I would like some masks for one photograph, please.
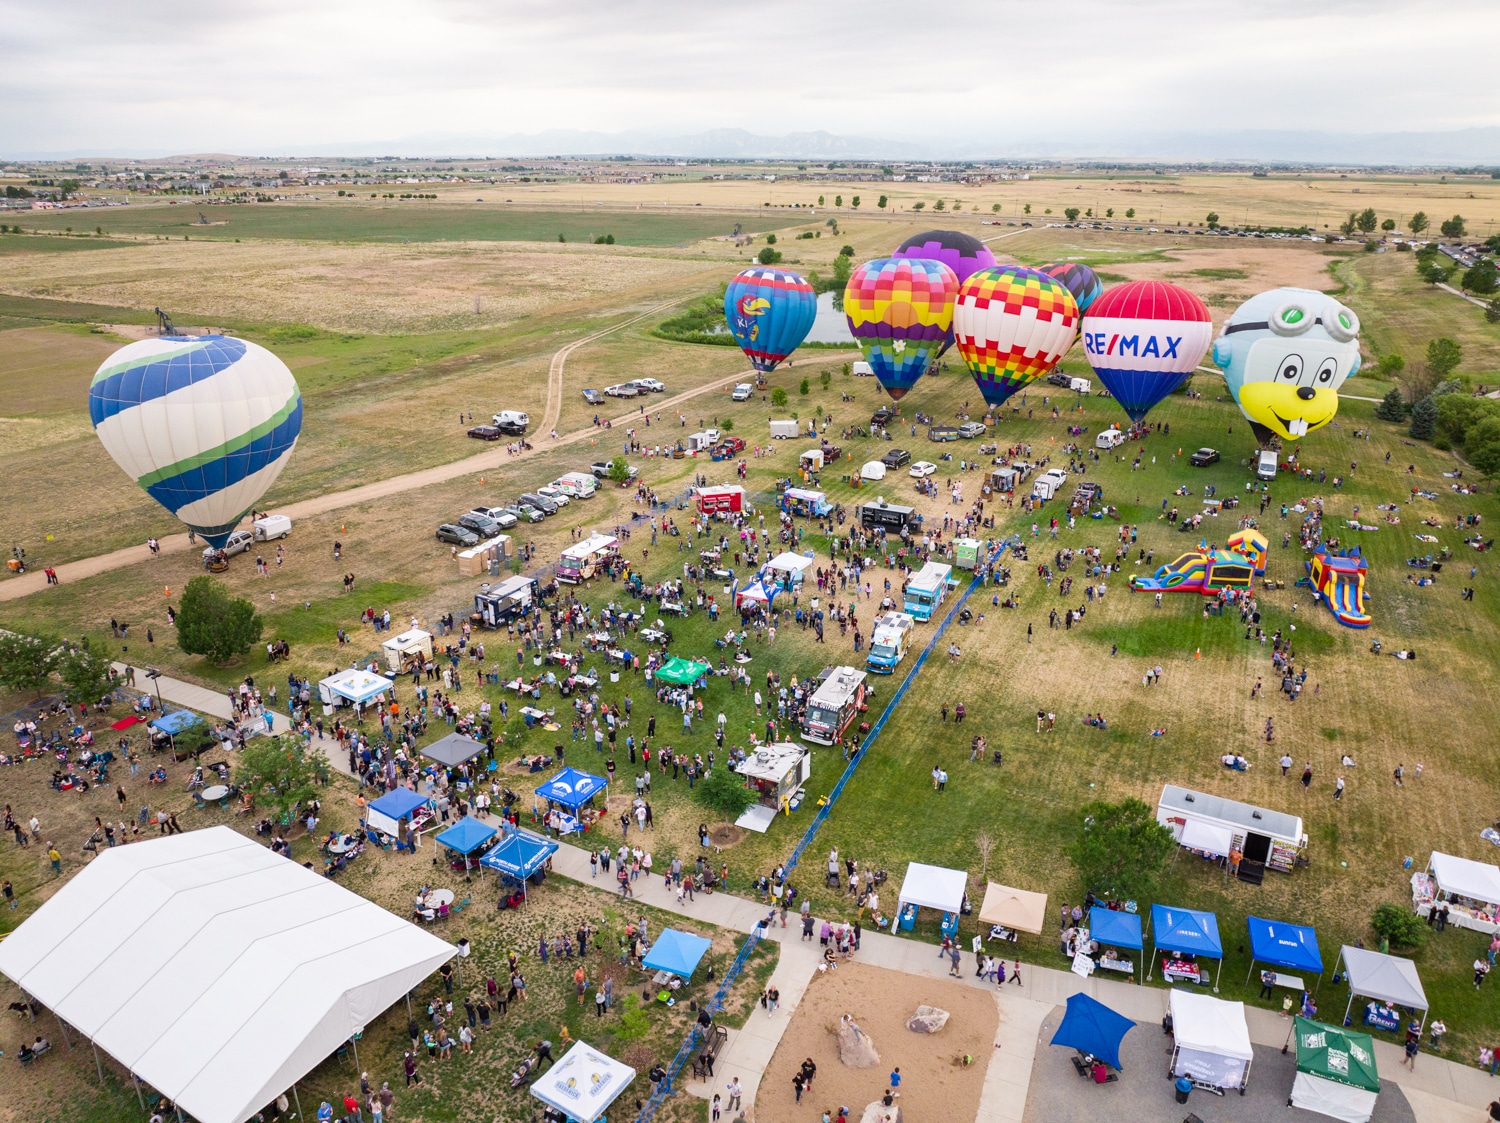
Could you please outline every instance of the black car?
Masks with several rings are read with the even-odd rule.
[[[881,457],[881,461],[888,469],[897,469],[910,462],[911,458],[910,453],[903,449],[890,449]]]
[[[889,424],[896,416],[896,412],[888,406],[882,406],[873,413],[870,419],[870,425],[883,427]]]
[[[1220,453],[1216,450],[1204,447],[1190,455],[1189,460],[1190,465],[1196,467],[1206,467],[1220,460]]]
[[[460,526],[486,538],[494,537],[501,533],[501,527],[497,521],[478,511],[471,511],[461,516],[458,522]]]
[[[1071,388],[1071,376],[1061,372],[1054,372],[1047,377],[1048,384],[1065,389]]]
[[[467,437],[488,441],[501,440],[505,435],[498,427],[491,425],[478,425],[467,430]]]
[[[519,505],[528,505],[541,511],[546,515],[552,515],[557,513],[560,508],[556,503],[544,496],[534,493],[523,493],[518,500]]]
[[[441,541],[465,547],[476,546],[480,540],[478,535],[465,527],[453,524],[442,524],[437,528],[436,538]]]

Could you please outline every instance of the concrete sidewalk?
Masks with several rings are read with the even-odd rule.
[[[144,668],[116,661],[113,665],[123,684],[127,669],[134,669],[135,682],[132,688],[143,694],[155,696],[159,693],[162,703],[194,711],[203,716],[223,720],[238,717],[226,693],[217,691],[163,675],[154,680],[146,678]],[[292,731],[288,716],[268,710],[273,719],[272,733],[280,734]],[[348,775],[347,761],[333,761],[336,770]]]

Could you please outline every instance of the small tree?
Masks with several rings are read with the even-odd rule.
[[[768,246],[761,250],[757,256],[759,263],[763,265],[770,265],[778,263],[782,260],[782,253]]]
[[[60,657],[61,642],[58,637],[50,635],[30,635],[0,630],[0,685],[21,693],[41,693],[47,686]]]
[[[1374,411],[1375,416],[1379,419],[1391,422],[1398,422],[1405,421],[1410,411],[1399,387],[1392,387],[1377,406]]]
[[[1076,222],[1080,214],[1080,209],[1077,207],[1069,207],[1064,209],[1064,217],[1070,222]]]
[[[731,432],[734,427],[734,419],[726,417],[719,422],[719,427],[725,432]]]
[[[1002,208],[1000,203],[992,204],[992,213],[1000,213]]]
[[[851,197],[851,206],[856,209],[860,206],[861,200],[860,196],[856,195]]]
[[[1379,935],[1388,941],[1390,948],[1404,950],[1415,950],[1423,944],[1426,936],[1426,926],[1421,918],[1408,908],[1390,903],[1377,906],[1371,918],[1371,927]]]
[[[766,235],[766,241],[768,245],[775,245],[778,241],[776,233],[770,233]]]
[[[1361,232],[1368,234],[1373,233],[1378,224],[1378,215],[1372,206],[1359,213],[1356,220],[1356,224]]]
[[[629,478],[629,466],[625,457],[621,455],[613,458],[609,463],[607,474],[609,479],[618,483],[626,483]]]
[[[1429,227],[1429,219],[1425,212],[1417,211],[1408,222],[1408,229],[1414,234],[1420,234],[1426,231]]]
[[[1128,798],[1118,804],[1096,801],[1082,808],[1079,834],[1069,853],[1085,888],[1104,894],[1125,897],[1148,897],[1164,864],[1175,850],[1176,843],[1172,833],[1155,819],[1152,809],[1139,799]]]
[[[709,771],[695,787],[694,793],[700,802],[729,822],[733,822],[757,800],[756,794],[747,787],[739,776],[725,767],[715,767]]]
[[[974,842],[976,850],[981,858],[981,880],[987,880],[987,864],[995,847],[994,839],[986,832],[982,831],[975,836]]]
[[[945,210],[945,204],[944,200],[940,199],[934,203],[934,211],[940,212]]]
[[[1456,369],[1462,359],[1462,352],[1460,346],[1450,338],[1443,337],[1429,341],[1426,353],[1426,362],[1429,373],[1434,382],[1442,382]]]
[[[1215,212],[1209,212],[1206,217],[1206,224],[1208,229],[1217,229],[1219,225],[1219,215]]]
[[[1450,275],[1448,269],[1430,259],[1419,265],[1419,275],[1424,282],[1435,285],[1446,282]]]
[[[1346,237],[1352,236],[1356,229],[1358,222],[1358,217],[1357,213],[1351,211],[1345,221],[1340,224],[1339,231]]]
[[[1384,232],[1389,233],[1397,229],[1397,224],[1395,220],[1391,218],[1385,218],[1380,225],[1380,229]]]
[[[1431,439],[1436,431],[1437,408],[1432,396],[1426,396],[1415,402],[1411,407],[1409,435],[1414,439]]]
[[[846,244],[840,247],[839,256],[842,256],[852,258],[855,254],[855,249],[850,245]]]
[[[93,648],[86,636],[78,647],[64,652],[58,662],[59,675],[66,688],[66,696],[70,702],[92,705],[103,700],[113,689],[112,660],[108,651],[102,648]]]
[[[925,207],[925,202],[921,201],[916,201],[912,206],[913,211],[921,212]]]
[[[1500,299],[1492,299],[1485,309],[1485,317],[1486,321],[1493,324],[1500,323]]]
[[[778,386],[774,388],[771,393],[771,399],[772,403],[777,409],[781,409],[785,407],[787,403],[787,394],[784,388]]]
[[[819,378],[820,384],[824,390],[828,389],[830,385],[832,377],[830,371],[826,369],[820,373]]]
[[[881,209],[886,208],[888,201],[888,197],[882,194],[878,198],[877,203],[877,207]]]
[[[1105,212],[1105,217],[1108,219],[1112,219],[1114,216],[1114,208],[1107,208]]]
[[[843,203],[843,199],[841,194],[835,196],[835,207],[842,207]]]
[[[1461,215],[1455,214],[1452,218],[1443,222],[1440,227],[1441,234],[1445,237],[1455,239],[1460,239],[1464,237],[1466,232],[1466,226],[1465,221]]]
[[[263,807],[284,816],[299,804],[316,797],[319,779],[327,772],[328,762],[322,751],[311,747],[300,736],[254,737],[240,753],[235,773],[237,783],[255,797]]]
[[[820,195],[818,198],[817,202],[819,206],[824,206],[824,196]]]
[[[1493,478],[1500,475],[1500,417],[1491,416],[1480,420],[1466,433],[1465,454],[1470,463],[1488,477]]]
[[[1380,357],[1377,364],[1377,372],[1382,378],[1396,378],[1405,368],[1405,360],[1399,353],[1387,352]]]
[[[231,597],[222,583],[210,577],[200,576],[190,580],[185,588],[176,622],[179,647],[186,653],[206,656],[212,663],[223,664],[247,653],[262,637],[263,623],[249,600]]]
[[[1125,217],[1128,219],[1134,219],[1136,215],[1136,212],[1134,208],[1128,208],[1125,212]]]
[[[798,391],[800,395],[805,396],[809,394],[810,390],[810,383],[808,377],[803,377],[799,384]]]

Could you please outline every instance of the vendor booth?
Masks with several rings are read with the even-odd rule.
[[[785,590],[791,590],[802,583],[805,571],[813,565],[813,558],[787,551],[781,553],[766,563],[761,574],[761,582],[765,585],[774,584]]]
[[[1014,940],[1017,932],[1041,934],[1046,926],[1047,894],[1023,890],[988,882],[978,918],[982,925],[990,925],[988,937]]]
[[[1086,1058],[1096,1059],[1117,1070],[1121,1068],[1119,1057],[1119,1046],[1125,1034],[1137,1024],[1088,995],[1080,993],[1068,997],[1065,1014],[1049,1044],[1075,1049]]]
[[[1253,1054],[1242,1003],[1225,1001],[1175,988],[1170,992],[1169,1007],[1174,1041],[1169,1074],[1174,1077],[1187,1077],[1195,1086],[1219,1092],[1238,1089],[1242,1095],[1247,1085]]]
[[[674,656],[654,671],[655,679],[674,685],[690,686],[711,671],[711,667],[707,664]]]
[[[502,627],[507,623],[526,614],[539,597],[539,582],[534,578],[518,574],[493,585],[482,586],[475,597],[475,614],[484,626],[493,629]]]
[[[738,774],[745,778],[746,786],[756,792],[761,804],[789,814],[794,807],[794,799],[810,776],[811,751],[798,742],[785,741],[761,746],[748,755],[738,768]]]
[[[642,963],[643,969],[653,972],[665,972],[685,980],[689,980],[712,944],[709,939],[671,928],[664,928],[652,944]]]
[[[695,500],[698,511],[705,514],[741,512],[745,506],[745,489],[738,485],[721,485],[706,487],[698,489]]]
[[[1250,981],[1257,964],[1313,975],[1320,983],[1323,966],[1314,928],[1250,916],[1248,920],[1251,954],[1251,962],[1246,982]],[[1293,976],[1271,971],[1274,978],[1270,985],[1296,991],[1313,990],[1304,975]]]
[[[1206,985],[1210,980],[1209,972],[1196,961],[1199,957],[1218,960],[1218,974],[1222,971],[1223,954],[1216,917],[1213,913],[1156,904],[1152,906],[1151,922],[1152,956],[1146,978],[1150,980],[1159,965],[1169,982],[1184,981]],[[1158,950],[1168,953],[1158,965],[1155,957]],[[1216,973],[1212,978],[1216,994],[1218,990],[1218,978]]]
[[[1223,858],[1234,848],[1242,854],[1238,874],[1240,880],[1259,885],[1267,868],[1288,873],[1295,869],[1299,852],[1307,846],[1308,840],[1299,817],[1168,784],[1164,786],[1157,810],[1157,820],[1169,828],[1182,846],[1210,857]]]
[[[637,1071],[578,1041],[567,1052],[529,1085],[530,1094],[559,1113],[571,1123],[595,1123],[635,1079]]]
[[[361,712],[367,704],[380,700],[383,695],[394,690],[393,680],[357,667],[337,673],[320,681],[318,687],[320,700],[325,707],[325,714],[335,707],[352,705]]]
[[[408,672],[415,666],[420,668],[433,657],[433,636],[428,632],[418,628],[413,628],[382,642],[382,650],[386,666],[390,672],[397,674]]]
[[[791,487],[785,490],[782,499],[782,509],[791,515],[806,517],[820,517],[829,513],[832,508],[822,491]]]
[[[546,801],[549,811],[546,822],[562,835],[586,829],[581,813],[597,796],[607,793],[607,779],[568,766],[535,790],[537,796]]]
[[[1413,905],[1419,915],[1428,916],[1433,908],[1445,903],[1448,907],[1447,925],[1493,934],[1500,929],[1500,870],[1495,866],[1433,851],[1426,872],[1418,872],[1412,875]]]
[[[1087,931],[1080,934],[1080,939],[1087,939],[1086,947],[1093,958],[1097,969],[1115,972],[1131,976],[1144,970],[1144,946],[1141,917],[1137,914],[1111,910],[1095,905],[1086,916]],[[1133,958],[1121,958],[1119,950],[1134,952]]]
[[[918,908],[931,907],[944,913],[942,932],[950,937],[957,932],[958,922],[966,896],[967,873],[960,871],[914,862],[909,865],[898,896],[898,926],[901,931],[913,931]]]
[[[559,582],[573,584],[591,579],[603,571],[618,554],[619,541],[615,536],[593,533],[589,537],[566,548],[561,553],[556,571],[556,577]]]
[[[773,585],[768,588],[759,578],[750,578],[745,586],[735,591],[735,609],[740,609],[744,604],[769,606],[780,589]]]
[[[458,733],[452,733],[425,747],[421,751],[422,755],[447,767],[455,767],[487,751],[485,743]]]
[[[521,884],[523,899],[527,894],[527,885],[545,867],[560,846],[556,841],[525,830],[513,830],[505,833],[496,844],[486,851],[480,859],[481,865],[495,870],[505,878]]]
[[[819,471],[824,467],[824,455],[821,448],[804,451],[799,458],[799,468],[809,474]]]
[[[367,805],[365,816],[365,828],[399,839],[403,822],[407,825],[408,838],[413,838],[435,817],[431,799],[408,788],[397,788]]]
[[[1374,1111],[1379,1089],[1379,1079],[1372,1038],[1366,1034],[1308,1020],[1298,1015],[1294,1023],[1297,1072],[1290,1095],[1291,1106],[1330,1116],[1348,1123],[1368,1123]]]
[[[1348,1022],[1355,997],[1370,998],[1364,1010],[1363,1024],[1394,1031],[1403,1026],[1401,1008],[1422,1011],[1421,1023],[1424,1027],[1429,1005],[1415,965],[1410,960],[1374,951],[1343,945],[1339,955],[1350,989],[1344,1021]],[[1336,962],[1335,979],[1339,974],[1339,966]]]
[[[470,816],[466,816],[435,836],[435,843],[447,849],[459,857],[461,866],[467,870],[479,865],[479,857],[492,843],[498,833],[497,829]]]

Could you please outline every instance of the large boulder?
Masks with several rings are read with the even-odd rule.
[[[899,1104],[894,1104],[888,1108],[880,1101],[876,1101],[866,1106],[861,1117],[860,1123],[903,1123],[903,1115]]]
[[[945,1027],[950,1017],[949,1011],[932,1006],[923,1004],[918,1006],[915,1012],[906,1022],[906,1027],[909,1031],[926,1034],[937,1033]]]
[[[869,1068],[881,1064],[880,1058],[869,1035],[864,1033],[851,1021],[841,1021],[837,1031],[840,1059],[845,1066],[857,1068]]]

